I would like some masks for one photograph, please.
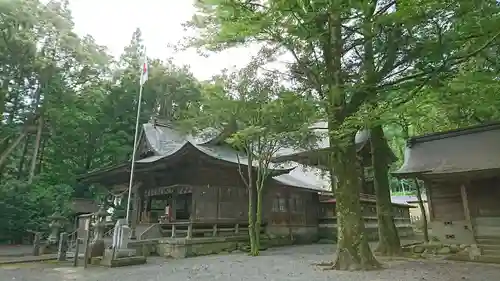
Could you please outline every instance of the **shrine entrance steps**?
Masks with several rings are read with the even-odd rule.
[[[499,261],[500,259],[500,234],[499,232],[499,236],[477,236],[476,239],[478,246],[481,251],[481,255],[484,256],[490,257],[494,257],[498,258]]]

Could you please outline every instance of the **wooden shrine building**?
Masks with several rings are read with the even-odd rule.
[[[404,165],[393,174],[400,177],[411,178],[415,177],[424,181],[428,199],[430,218],[430,233],[444,243],[457,244],[476,244],[481,250],[483,255],[493,255],[500,256],[500,123],[482,125],[461,129],[415,137],[408,140],[405,155]]]
[[[180,237],[179,233],[188,237],[205,236],[207,228],[211,234],[226,232],[230,233],[244,232],[244,228],[248,225],[248,190],[241,176],[247,176],[247,157],[226,145],[224,139],[228,132],[206,134],[202,137],[184,135],[170,126],[154,121],[143,125],[138,148],[138,159],[135,166],[131,222],[138,238]],[[296,240],[313,241],[317,239],[317,219],[319,199],[317,187],[304,182],[290,174],[293,168],[285,168],[273,167],[264,189],[263,226],[267,233],[279,235],[293,235]],[[129,181],[130,163],[123,164],[89,173],[79,178],[82,183],[103,185],[116,194],[122,194],[125,198]],[[171,219],[167,221],[164,216],[166,205],[171,207]]]
[[[370,134],[368,130],[362,130],[357,133],[355,137],[355,143],[361,166],[363,171],[360,175],[362,184],[360,194],[360,201],[367,234],[370,240],[374,240],[378,239],[378,229],[375,192],[372,166],[371,161],[371,155]],[[318,122],[312,126],[319,137],[314,149],[308,150],[283,149],[278,152],[274,160],[277,162],[285,162],[292,161],[307,166],[314,167],[313,170],[322,171],[325,173],[329,168],[324,164],[328,162],[325,158],[329,153],[330,149],[327,126],[327,122]],[[320,205],[318,217],[320,238],[336,240],[334,236],[337,228],[336,209],[336,201],[333,195],[324,193],[320,198]],[[410,219],[410,205],[393,203],[393,217],[400,237],[408,237],[413,235],[413,230]],[[396,157],[388,145],[385,148],[388,152],[391,162],[396,161]],[[322,185],[329,185],[327,190],[331,190],[329,182]],[[310,173],[304,177],[311,177]]]

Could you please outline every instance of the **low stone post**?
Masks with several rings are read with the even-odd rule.
[[[78,266],[79,250],[80,239],[78,237],[76,240],[76,243],[74,251],[73,266],[76,267]]]
[[[212,235],[213,237],[217,236],[218,229],[217,228],[217,224],[214,224],[213,226],[213,230]]]
[[[171,229],[171,238],[175,238],[176,236],[176,228],[175,224],[172,224]]]
[[[59,244],[57,257],[58,261],[65,261],[68,248],[68,233],[64,232],[62,232],[61,234],[60,232]]]
[[[239,234],[239,225],[238,222],[235,226],[235,234]]]
[[[37,232],[34,234],[33,249],[33,256],[39,256],[40,254],[41,237],[41,233]]]
[[[187,234],[186,238],[189,239],[193,238],[192,237],[192,231],[193,233],[192,227],[192,223],[189,223],[188,226]]]

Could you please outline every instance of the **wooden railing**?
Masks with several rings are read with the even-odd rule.
[[[162,237],[161,228],[160,229],[161,224],[159,223],[154,223],[156,224],[152,224],[141,233],[139,233],[139,240],[151,239],[160,238]]]
[[[197,238],[206,237],[229,236],[246,235],[248,232],[248,222],[227,222],[215,221],[213,222],[178,222],[162,223],[158,224],[160,232],[162,233],[164,237],[179,238]],[[261,231],[264,232],[266,223],[261,224]]]
[[[327,217],[323,217],[319,218],[319,223],[320,227],[328,225],[328,226],[332,226],[336,225],[337,221],[337,217],[335,216],[329,216]],[[407,226],[411,224],[411,222],[410,217],[403,217],[399,216],[393,218],[396,226]],[[365,226],[370,227],[376,226],[378,223],[378,219],[376,215],[372,215],[374,216],[363,216],[363,221],[364,219]]]

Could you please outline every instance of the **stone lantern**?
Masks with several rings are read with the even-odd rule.
[[[62,227],[63,229],[65,217],[56,212],[48,218],[51,220],[51,221],[49,225],[50,232],[49,236],[47,240],[48,244],[55,245],[57,245],[59,241],[59,237]]]
[[[104,239],[105,223],[105,219],[108,213],[105,209],[104,205],[101,205],[98,211],[94,214],[95,218],[94,231],[93,240],[90,245],[90,257],[96,257],[104,255],[105,246]]]

